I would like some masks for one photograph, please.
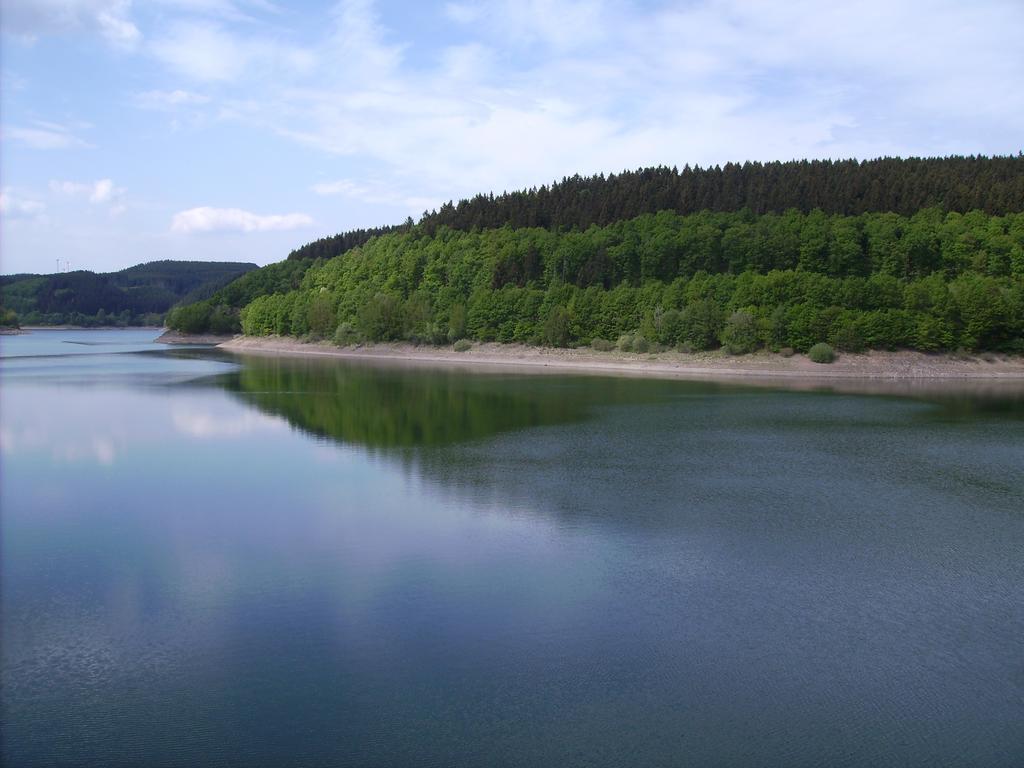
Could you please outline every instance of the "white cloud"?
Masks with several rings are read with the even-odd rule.
[[[113,46],[125,49],[132,49],[141,40],[141,33],[130,17],[132,2],[128,0],[6,0],[0,21],[5,32],[30,41],[42,36],[77,33],[97,33]]]
[[[341,195],[352,196],[357,196],[361,194],[364,188],[352,181],[347,179],[328,182],[321,182],[313,185],[311,188],[316,194],[323,196]]]
[[[322,49],[321,57],[329,72],[342,83],[364,87],[372,83],[379,87],[389,87],[388,79],[396,74],[401,64],[404,46],[386,41],[387,31],[381,24],[375,11],[373,0],[341,0],[334,9],[334,27]]]
[[[71,197],[83,197],[93,204],[102,204],[114,202],[122,198],[125,192],[123,188],[116,187],[111,179],[107,178],[86,183],[63,180],[52,180],[49,185],[52,192]]]
[[[95,18],[101,33],[109,42],[122,47],[131,48],[140,40],[141,34],[138,29],[125,15],[131,4],[129,0],[122,2],[112,3],[98,11]]]
[[[312,225],[313,221],[309,215],[299,213],[262,215],[235,208],[196,207],[175,214],[172,221],[171,230],[178,233],[187,233],[225,231],[256,232],[296,229]]]
[[[436,66],[408,63],[366,0],[352,0],[339,5],[336,28],[316,55],[325,66],[312,84],[299,85],[287,78],[229,115],[328,153],[352,158],[369,167],[389,197],[445,198],[543,183],[566,174],[617,170],[650,164],[719,163],[729,161],[1017,150],[1006,138],[1024,134],[1024,93],[1014,85],[1024,76],[1024,49],[1014,39],[1024,24],[1024,5],[997,0],[969,6],[869,0],[825,4],[803,0],[782,6],[738,0],[707,0],[642,12],[613,0],[499,0],[473,5],[449,3],[443,11],[477,40],[435,52]],[[317,194],[340,194],[372,201],[375,196],[363,179],[315,185]],[[996,125],[1005,145],[978,145],[979,137],[994,134]]]
[[[376,181],[365,184],[349,179],[342,179],[334,181],[315,183],[310,189],[319,196],[340,196],[365,203],[392,206],[400,208],[411,214],[418,214],[431,207],[435,207],[443,201],[436,198],[421,197],[404,195],[391,188],[386,184]]]
[[[24,196],[9,188],[3,188],[0,192],[0,215],[12,219],[35,219],[45,211],[46,207],[44,203],[31,197]]]
[[[153,90],[140,93],[136,95],[135,101],[141,108],[159,111],[170,111],[182,107],[195,107],[208,103],[211,99],[204,95],[180,89],[176,89],[171,91]]]
[[[49,185],[51,192],[68,196],[87,195],[91,189],[91,185],[77,182],[51,180]]]
[[[259,11],[272,14],[279,14],[280,10],[276,5],[265,0],[243,0],[236,2],[229,0],[150,0],[158,4],[176,10],[194,14],[216,17],[234,21],[252,21],[253,17],[250,11]]]
[[[513,45],[542,45],[562,52],[603,42],[614,36],[621,20],[609,3],[598,0],[492,0],[478,5],[476,17],[462,15],[456,10],[454,18],[464,23],[485,20],[487,24]],[[449,16],[453,9],[449,7]]]
[[[90,145],[76,136],[70,127],[50,122],[37,121],[30,127],[9,126],[3,128],[2,135],[3,139],[21,143],[33,149],[40,149],[44,150],[89,147]]]
[[[176,73],[194,80],[206,82],[228,82],[238,80],[243,76],[260,77],[268,72],[307,73],[312,70],[314,62],[311,52],[303,48],[282,44],[272,39],[246,38],[236,35],[213,23],[188,21],[173,24],[168,33],[152,42],[151,51],[156,58]]]
[[[93,184],[93,188],[89,195],[89,201],[92,203],[104,203],[110,201],[115,194],[115,190],[111,179],[103,179],[97,181]]]

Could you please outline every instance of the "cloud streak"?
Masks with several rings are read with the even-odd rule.
[[[36,219],[45,212],[46,208],[44,203],[31,197],[24,196],[9,188],[3,188],[0,192],[0,215],[9,219]]]
[[[140,108],[158,111],[171,111],[185,107],[195,107],[203,105],[211,101],[208,96],[181,89],[170,90],[172,91],[152,90],[136,94],[135,101]]]
[[[271,39],[243,37],[233,34],[217,23],[206,21],[186,21],[173,24],[168,32],[151,43],[150,50],[154,57],[175,73],[195,81],[212,83],[237,81],[245,76],[264,75],[271,72],[289,75],[308,73],[312,70],[314,62],[312,55],[302,47],[286,45]]]
[[[313,219],[308,215],[299,213],[260,215],[237,208],[224,208],[198,207],[179,212],[174,215],[171,226],[171,232],[183,234],[233,231],[246,233],[296,229],[313,225]]]
[[[407,49],[384,24],[368,0],[346,0],[335,10],[335,26],[310,53],[315,66],[308,72],[281,69],[276,86],[227,107],[225,115],[334,156],[366,163],[395,199],[440,199],[532,185],[568,174],[618,170],[651,164],[722,163],[732,160],[979,152],[978,135],[991,135],[996,125],[1004,137],[1024,134],[1024,95],[1012,84],[1024,76],[1024,50],[1015,41],[1016,30],[1024,27],[1024,6],[999,0],[973,5],[875,0],[821,4],[800,0],[782,6],[727,0],[707,0],[643,11],[630,4],[596,0],[499,0],[471,5],[450,3],[443,12],[474,40],[437,48],[432,66],[407,60]],[[1002,153],[1017,150],[1005,138]]]
[[[111,179],[107,178],[88,183],[55,180],[50,182],[50,188],[53,193],[71,197],[83,197],[93,204],[109,203],[122,197],[126,190],[116,187]]]
[[[6,0],[2,17],[3,31],[29,41],[45,36],[87,33],[97,33],[112,46],[127,50],[135,48],[142,38],[140,30],[130,18],[131,0]]]
[[[32,127],[9,126],[2,129],[2,139],[20,143],[32,149],[45,150],[58,150],[90,147],[91,145],[76,136],[70,127],[50,122],[36,121]]]

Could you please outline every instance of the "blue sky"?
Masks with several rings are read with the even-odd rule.
[[[440,3],[358,0],[328,3],[239,0],[4,0],[0,68],[0,272],[54,271],[58,257],[75,267],[107,271],[158,258],[275,262],[306,241],[347,229],[398,222],[452,199],[546,183],[573,173],[608,172],[654,164],[680,165],[800,158],[1017,153],[1024,143],[1024,4],[1019,0],[785,0],[694,0],[683,2],[596,0],[494,0]]]

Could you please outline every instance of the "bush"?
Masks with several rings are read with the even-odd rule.
[[[360,343],[361,339],[359,334],[353,326],[349,323],[341,323],[336,330],[334,336],[334,343],[339,346],[351,346]]]
[[[569,342],[570,332],[569,333],[570,320],[568,311],[564,306],[558,305],[552,308],[544,324],[543,332],[544,340],[548,345],[556,347],[567,347]]]
[[[736,311],[729,317],[720,335],[720,339],[727,352],[732,355],[739,355],[748,353],[753,351],[759,342],[757,320],[751,313],[744,311]]]
[[[472,348],[472,341],[463,338],[458,340],[454,343],[453,348],[457,352],[465,352]]]
[[[673,345],[679,337],[682,326],[682,317],[680,312],[674,309],[668,309],[661,317],[659,341],[667,347]]]
[[[701,299],[686,305],[679,319],[679,327],[680,341],[688,342],[697,350],[703,350],[712,348],[717,345],[719,334],[723,327],[723,312],[717,303],[711,300]]]
[[[825,343],[817,343],[811,347],[808,353],[808,357],[815,363],[827,364],[833,362],[835,355],[832,347]]]
[[[620,336],[616,343],[616,347],[619,351],[628,352],[632,350],[633,342],[633,335],[628,333],[620,335]]]
[[[784,347],[779,350],[779,354],[783,357],[788,358],[792,357],[795,353],[795,350],[791,347]]]
[[[832,341],[836,347],[844,351],[853,352],[861,352],[865,346],[864,338],[851,312],[847,312],[837,323],[832,334]]]
[[[431,344],[438,346],[443,345],[448,339],[448,332],[445,326],[441,322],[434,321],[427,327],[427,340]]]
[[[633,338],[632,351],[636,353],[644,353],[649,351],[650,347],[649,343],[644,336],[638,334]]]
[[[373,341],[390,341],[402,338],[403,323],[402,307],[398,300],[390,294],[378,293],[359,310],[357,318],[360,332],[367,338]]]
[[[599,338],[594,338],[591,343],[592,348],[596,351],[603,352],[614,350],[615,346],[612,342],[605,339]]]
[[[693,354],[696,350],[690,342],[685,341],[680,343],[676,347],[676,352],[683,354]]]
[[[926,352],[950,347],[953,342],[953,334],[946,320],[929,315],[922,314],[918,321],[916,331],[916,348]]]
[[[454,342],[463,338],[466,333],[466,309],[464,305],[460,304],[455,304],[451,309],[449,317],[448,340]]]

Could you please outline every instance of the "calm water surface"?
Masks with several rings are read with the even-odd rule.
[[[1024,750],[1024,395],[874,396],[580,376],[533,376],[302,360],[228,359],[210,349],[164,348],[146,331],[46,332],[0,339],[2,759],[4,765],[282,766],[311,765],[1020,766]]]

